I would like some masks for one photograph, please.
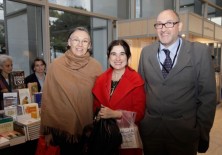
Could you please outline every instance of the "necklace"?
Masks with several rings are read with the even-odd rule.
[[[110,95],[111,97],[113,93],[117,86],[119,82],[120,81],[113,81],[112,79],[111,84],[111,88]]]
[[[119,71],[113,71],[112,76],[112,80],[115,81],[119,81],[124,73],[125,72],[125,68]]]

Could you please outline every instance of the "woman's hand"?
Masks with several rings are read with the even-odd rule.
[[[113,118],[117,119],[121,118],[122,114],[122,112],[117,110],[113,110],[108,107],[106,107],[102,105],[100,110],[99,113],[100,118],[108,119],[109,118]]]

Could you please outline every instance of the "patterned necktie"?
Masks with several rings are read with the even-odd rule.
[[[172,67],[172,61],[170,57],[170,51],[167,49],[163,49],[164,53],[165,51],[166,57],[166,58],[162,66],[162,73],[164,78],[166,78]]]

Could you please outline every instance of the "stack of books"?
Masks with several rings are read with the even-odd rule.
[[[0,135],[0,149],[10,146],[10,142],[9,139],[6,138]]]
[[[26,137],[30,140],[34,140],[39,138],[40,134],[40,120],[37,124],[37,122],[33,124],[27,126],[27,130],[28,136]]]
[[[6,116],[8,115],[1,114],[0,117],[0,132],[1,142],[0,146],[2,145],[3,146],[7,145],[11,146],[23,143],[26,141],[26,134],[25,136],[24,132],[17,131],[14,129],[13,118],[10,116]]]
[[[12,131],[13,129],[13,117],[9,116],[7,116],[4,114],[0,114],[0,133],[7,132],[8,131]]]
[[[12,146],[20,144],[26,142],[26,136],[24,134],[14,130],[10,131],[9,131],[2,133],[0,133],[0,137],[1,136],[9,140],[10,146]]]
[[[16,120],[18,121],[15,121],[15,125],[16,124],[23,126],[25,130],[26,134],[26,139],[29,140],[34,140],[39,138],[40,132],[40,118],[36,119],[33,118],[26,114],[27,115],[24,115],[22,119],[22,117],[18,117],[20,118]]]

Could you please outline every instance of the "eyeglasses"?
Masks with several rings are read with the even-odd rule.
[[[180,22],[178,21],[176,22],[170,22],[162,23],[158,23],[154,24],[155,29],[162,29],[164,25],[165,27],[166,28],[173,28],[175,24],[176,26],[176,24]]]
[[[75,45],[76,45],[81,43],[83,46],[87,46],[89,43],[90,42],[86,39],[80,40],[76,38],[70,38],[71,42],[72,40]]]

